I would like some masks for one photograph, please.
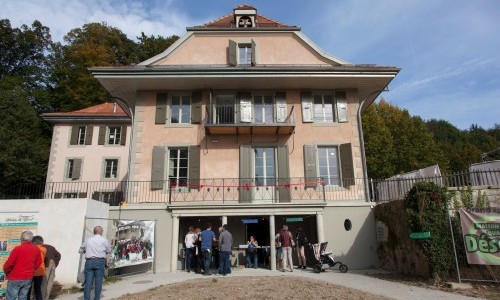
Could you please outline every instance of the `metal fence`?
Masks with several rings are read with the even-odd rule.
[[[371,199],[375,202],[385,202],[403,199],[410,190],[416,183],[425,181],[428,182],[433,182],[438,185],[453,188],[461,188],[469,186],[491,188],[500,188],[500,170],[487,170],[483,171],[461,172],[438,176],[426,177],[404,178],[395,178],[380,180],[371,180]]]
[[[366,200],[365,193],[365,180],[361,178],[348,178],[338,179],[333,185],[328,185],[320,178],[302,178],[266,178],[266,182],[259,178],[232,178],[204,179],[194,182],[186,182],[179,184],[167,181],[122,181],[118,182],[102,181],[74,182],[49,182],[41,184],[19,184],[0,194],[0,199],[42,199],[65,198],[89,198],[116,206],[125,201],[129,203],[165,203],[188,202],[214,202],[227,203],[242,202],[242,195],[246,193],[251,202],[270,203],[276,203],[292,201],[340,201],[355,200],[362,201]]]

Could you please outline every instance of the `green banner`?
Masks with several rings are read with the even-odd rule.
[[[409,237],[413,239],[423,239],[430,238],[431,235],[430,232],[413,232],[415,233],[410,233]]]
[[[461,209],[460,214],[461,224],[463,237],[466,249],[466,255],[469,264],[496,265],[500,265],[500,214],[497,212],[477,212]]]

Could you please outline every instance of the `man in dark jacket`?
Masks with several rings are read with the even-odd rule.
[[[47,244],[43,244],[43,247],[46,248],[46,256],[44,261],[46,269],[46,274],[43,279],[42,284],[42,290],[43,300],[48,300],[50,295],[51,290],[53,286],[55,275],[55,270],[57,267],[61,258],[61,254],[57,251],[55,247]]]

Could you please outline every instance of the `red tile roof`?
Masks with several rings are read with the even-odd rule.
[[[127,116],[126,114],[118,104],[116,104],[116,112],[115,109],[115,103],[104,103],[98,105],[79,110],[70,112],[45,113],[44,112],[43,116],[121,116],[119,117]]]
[[[235,18],[234,17],[234,10],[243,10],[247,9],[252,10],[256,10],[255,8],[249,5],[243,4],[234,8],[233,13],[227,15],[219,18],[200,26],[196,26],[193,28],[201,28],[199,29],[206,28],[237,28],[234,22]],[[256,14],[256,28],[297,28],[296,26],[292,26],[284,24],[270,18]]]

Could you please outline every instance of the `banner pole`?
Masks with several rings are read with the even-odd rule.
[[[456,246],[454,236],[453,229],[450,216],[450,210],[448,206],[448,214],[447,212],[449,224],[452,241],[453,249],[454,253],[455,263],[457,274],[457,278],[459,283],[461,283],[461,279],[458,262],[457,254],[456,250]]]

